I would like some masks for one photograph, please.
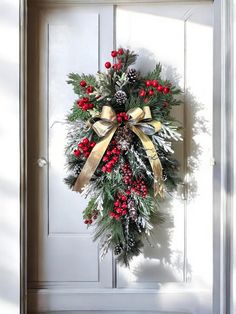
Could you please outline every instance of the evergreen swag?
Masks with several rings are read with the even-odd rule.
[[[182,92],[168,81],[161,78],[161,65],[157,64],[154,70],[145,76],[141,76],[139,72],[129,67],[136,62],[137,56],[134,52],[120,48],[116,51],[112,51],[113,65],[109,62],[105,62],[106,73],[98,72],[98,76],[70,73],[68,83],[72,85],[75,93],[78,97],[67,117],[68,131],[68,142],[66,147],[67,167],[70,175],[64,181],[70,188],[75,190],[76,182],[86,163],[92,156],[96,147],[107,135],[99,136],[92,126],[100,119],[103,106],[111,106],[116,114],[116,121],[110,124],[118,126],[89,181],[80,191],[83,196],[90,198],[87,208],[83,211],[84,223],[88,225],[96,224],[94,240],[102,239],[101,256],[105,255],[110,247],[113,251],[119,262],[128,266],[132,257],[139,254],[143,245],[143,240],[149,236],[154,224],[160,223],[164,220],[158,208],[162,196],[160,192],[156,196],[153,188],[156,181],[147,152],[140,139],[127,125],[133,122],[128,112],[131,108],[139,108],[150,107],[152,119],[161,122],[161,127],[158,131],[148,135],[155,148],[157,154],[162,166],[162,178],[159,178],[159,188],[164,185],[164,192],[174,190],[178,181],[178,162],[172,157],[173,151],[171,144],[172,140],[178,141],[182,139],[178,132],[179,126],[170,115],[171,107],[180,105],[181,101],[174,97]]]

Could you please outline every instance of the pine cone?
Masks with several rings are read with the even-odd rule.
[[[136,82],[138,74],[137,76],[137,72],[136,69],[129,69],[127,75],[127,79],[128,77],[129,82],[134,83]]]
[[[76,164],[73,170],[74,176],[78,176],[81,170],[81,169],[79,165],[80,164]]]
[[[135,245],[135,241],[133,237],[133,236],[130,235],[128,241],[128,246],[130,247],[134,247]]]
[[[118,145],[120,145],[122,150],[126,150],[130,148],[130,146],[132,143],[134,135],[133,134],[126,126],[117,129],[114,139],[117,141]]]
[[[125,103],[127,99],[127,96],[125,92],[121,90],[117,91],[115,94],[116,102],[121,105]]]
[[[134,221],[138,220],[137,219],[137,211],[135,207],[134,208],[134,204],[131,200],[131,203],[130,201],[128,205],[129,211],[129,217]]]
[[[119,255],[121,253],[122,249],[121,245],[119,244],[117,245],[116,245],[114,249],[114,253],[115,255]]]

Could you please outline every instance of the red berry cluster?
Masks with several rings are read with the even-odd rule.
[[[126,190],[126,194],[129,195],[133,192],[140,196],[144,198],[147,196],[147,191],[148,193],[147,187],[143,179],[141,178],[137,180],[134,181],[132,180],[133,176],[131,169],[128,163],[125,163],[122,168],[123,180],[126,185],[127,185],[128,189]]]
[[[74,151],[74,155],[79,158],[82,153],[84,157],[87,158],[89,157],[91,151],[96,144],[97,143],[93,141],[89,141],[89,139],[88,138],[84,138],[78,145],[78,149],[75,149]]]
[[[114,167],[117,162],[118,162],[119,156],[121,152],[121,150],[117,147],[117,143],[114,139],[111,143],[110,149],[107,150],[103,158],[103,160],[105,163],[102,168],[102,171],[105,172],[110,173]]]
[[[86,111],[94,108],[94,104],[90,103],[89,102],[89,98],[85,97],[82,97],[84,98],[78,100],[77,103],[78,107],[82,109],[84,111]]]
[[[87,86],[87,82],[85,80],[81,80],[80,82],[80,86],[84,88],[86,88],[86,93],[89,94],[93,92],[94,88],[93,86]]]
[[[84,222],[85,224],[90,225],[92,224],[94,220],[96,220],[98,215],[98,211],[97,210],[93,210],[92,213],[92,214],[87,215],[87,218],[89,219],[85,219]]]
[[[130,187],[132,184],[132,179],[133,175],[130,167],[128,163],[127,163],[122,166],[121,171],[123,175],[123,181],[125,184],[126,185]],[[127,195],[130,195],[132,191],[128,190],[126,192]]]
[[[159,83],[157,80],[147,80],[146,83],[146,91],[145,89],[141,89],[139,93],[140,97],[145,97],[146,95],[153,96],[156,89],[157,92],[162,92],[164,94],[168,94],[170,92],[170,88],[168,86],[164,86],[160,84]]]
[[[127,207],[128,209],[127,200],[127,196],[122,194],[123,193],[119,193],[117,196],[116,201],[115,199],[113,210],[109,215],[117,220],[119,220],[120,217],[126,215],[127,213]]]
[[[117,118],[117,122],[120,123],[122,123],[124,121],[128,121],[129,119],[129,117],[126,112],[120,112],[122,113],[118,113],[116,117]]]
[[[123,48],[121,48],[117,50],[113,50],[111,53],[111,57],[112,56],[114,60],[114,64],[113,65],[108,60],[105,64],[105,67],[108,69],[112,68],[111,67],[111,65],[115,71],[116,70],[120,70],[122,66],[122,60],[118,57],[124,54],[124,52]],[[117,58],[117,63],[115,62],[115,58]]]
[[[144,198],[146,197],[148,192],[147,187],[143,179],[139,179],[135,181],[134,180],[132,187],[131,186],[131,191],[134,192],[138,195]]]

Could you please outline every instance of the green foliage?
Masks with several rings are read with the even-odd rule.
[[[91,75],[80,74],[76,73],[70,73],[68,76],[69,79],[68,79],[67,83],[72,85],[73,87],[74,92],[79,96],[82,94],[84,94],[84,88],[80,86],[80,82],[83,80],[85,80],[86,81],[88,86],[92,85],[93,87],[96,83],[96,79],[95,76]]]
[[[126,71],[129,66],[135,63],[137,58],[137,54],[135,54],[132,50],[131,52],[128,48],[127,50],[124,50],[124,54],[121,56],[120,57],[121,61],[122,59],[122,64],[124,64],[124,70]]]
[[[69,188],[72,189],[76,181],[76,177],[72,175],[67,176],[64,180],[65,184],[68,185]]]
[[[72,109],[71,108],[71,112],[68,115],[67,119],[71,122],[75,121],[81,119],[79,120],[87,121],[91,116],[90,112],[88,111],[84,111],[80,108],[78,108],[77,103],[75,103]]]
[[[161,77],[160,79],[161,70],[162,72],[162,67],[160,63],[158,63],[155,67],[155,69],[147,74],[145,78],[145,80],[156,80],[160,81]]]

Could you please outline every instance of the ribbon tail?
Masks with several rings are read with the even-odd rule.
[[[117,125],[110,130],[108,134],[101,139],[95,146],[92,150],[88,158],[87,159],[85,164],[77,179],[73,188],[73,190],[77,192],[81,192],[83,187],[87,185],[91,179],[99,164],[117,128]]]
[[[149,159],[150,164],[153,171],[154,177],[154,196],[157,196],[159,193],[162,198],[163,194],[162,175],[162,166],[159,158],[154,145],[150,138],[146,135],[143,132],[143,131],[131,124],[129,124],[129,128],[136,134],[141,141],[144,148]]]

